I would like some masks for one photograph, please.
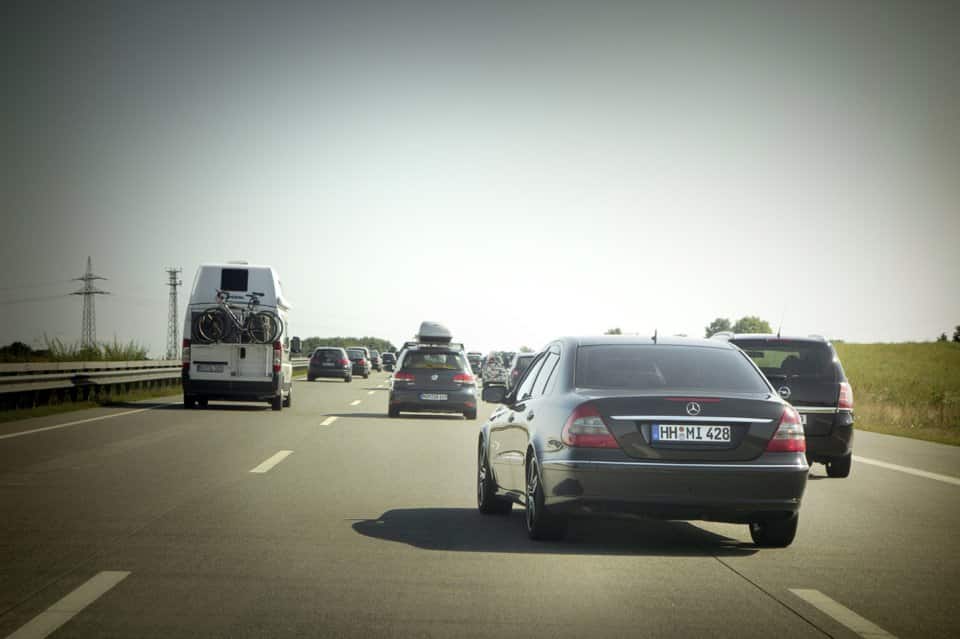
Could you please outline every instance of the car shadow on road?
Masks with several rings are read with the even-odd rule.
[[[331,383],[342,384],[346,383],[342,377],[328,377],[326,378],[318,378],[311,380],[304,378],[293,380],[296,382],[300,382],[309,384],[324,383]]]
[[[172,409],[182,409],[182,400],[179,398],[173,401],[106,401],[101,405],[106,408],[144,409],[157,409],[161,410]]]
[[[351,525],[357,533],[372,538],[408,544],[415,547],[430,550],[476,552],[654,556],[750,556],[757,552],[753,546],[703,529],[686,522],[647,520],[572,520],[566,539],[559,542],[535,542],[526,537],[522,510],[515,508],[510,516],[483,516],[476,509],[459,508],[390,509],[376,519],[357,521]]]

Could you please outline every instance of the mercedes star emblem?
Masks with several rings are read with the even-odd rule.
[[[695,416],[699,415],[701,411],[701,405],[697,402],[688,402],[686,406],[686,412],[691,416]]]
[[[788,399],[791,395],[791,389],[787,386],[781,386],[778,390],[779,395],[784,399]]]
[[[439,374],[435,374],[431,375],[431,380],[433,381],[437,381],[439,376],[437,375]]]

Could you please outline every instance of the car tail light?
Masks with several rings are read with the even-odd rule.
[[[342,366],[346,366],[350,364],[350,360],[346,358],[342,358],[341,360],[340,358],[340,363]]]
[[[854,401],[852,389],[849,383],[843,382],[839,384],[839,393],[838,408],[842,410],[853,410],[853,405]]]
[[[785,406],[777,429],[766,448],[766,452],[806,452],[804,431],[799,413],[791,406]]]
[[[577,407],[570,416],[563,427],[561,438],[566,445],[573,447],[598,448],[618,448],[619,446],[615,438],[611,434],[597,409],[591,403],[584,403]]]
[[[364,358],[360,358],[358,361],[361,366],[366,365],[366,359]]]
[[[466,373],[459,373],[454,376],[452,382],[459,384],[475,384],[475,378],[473,375]]]
[[[411,383],[415,381],[415,377],[412,373],[402,372],[398,372],[394,374],[393,379],[394,382],[409,382]]]
[[[273,371],[278,374],[281,370],[282,358],[282,347],[281,342],[275,341],[273,344]]]
[[[185,371],[189,371],[191,354],[190,339],[182,339],[182,369]]]

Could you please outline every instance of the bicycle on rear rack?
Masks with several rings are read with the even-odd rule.
[[[197,330],[201,338],[208,343],[220,342],[230,336],[231,328],[238,333],[241,343],[245,335],[250,343],[264,344],[274,342],[282,333],[283,325],[281,319],[274,312],[257,310],[263,293],[252,292],[244,295],[249,299],[245,307],[230,304],[230,299],[240,299],[230,295],[229,292],[217,289],[217,306],[206,309],[201,312],[196,322]],[[239,314],[234,312],[234,308],[238,310]]]

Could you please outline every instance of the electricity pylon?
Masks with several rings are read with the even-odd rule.
[[[177,287],[181,285],[182,281],[177,278],[183,269],[170,267],[166,269],[169,278],[167,284],[170,288],[168,310],[168,320],[166,350],[166,360],[176,360],[180,358],[180,345],[178,325],[178,310]]]
[[[92,284],[96,280],[106,280],[107,278],[95,275],[92,271],[92,260],[88,255],[86,272],[82,277],[72,279],[85,283],[81,289],[72,293],[83,297],[82,306],[82,321],[81,342],[82,348],[96,348],[96,332],[95,295],[106,295],[110,293],[99,289]]]

